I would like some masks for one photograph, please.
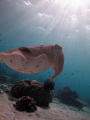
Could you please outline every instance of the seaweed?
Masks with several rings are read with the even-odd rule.
[[[49,79],[45,81],[44,84],[44,88],[47,90],[54,90],[54,88],[55,82],[52,81],[51,83]]]

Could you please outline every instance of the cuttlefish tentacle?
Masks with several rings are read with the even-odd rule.
[[[62,66],[61,68],[59,64],[58,67],[57,65],[55,70],[54,68],[55,72],[53,76],[52,77],[49,73],[49,76],[51,79],[50,83],[51,82],[52,82],[54,78],[62,72]]]
[[[61,46],[56,44],[53,48],[53,62],[54,60],[53,65],[50,66],[55,70],[55,72],[53,76],[49,75],[50,79],[51,77],[51,83],[53,79],[62,72],[64,64],[64,53]]]

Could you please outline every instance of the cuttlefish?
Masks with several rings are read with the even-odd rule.
[[[64,64],[64,54],[63,50],[61,46],[57,44],[53,45],[46,45],[30,46],[17,48],[9,50],[2,52],[0,52],[0,59],[1,61],[6,63],[6,65],[10,67],[12,69],[18,72],[25,73],[37,73],[46,69],[50,67],[54,70],[55,70],[55,72],[53,76],[49,75],[49,76],[51,79],[51,81],[58,75],[62,72]]]

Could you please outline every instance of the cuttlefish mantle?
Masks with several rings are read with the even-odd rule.
[[[62,72],[64,64],[64,53],[61,46],[57,44],[53,45],[46,45],[30,46],[17,48],[5,51],[0,53],[0,60],[6,63],[6,65],[10,67],[12,69],[18,72],[25,73],[37,73],[42,71],[50,67],[54,70],[55,70],[55,72],[53,76],[49,75],[49,76],[51,79],[51,81],[58,75]]]

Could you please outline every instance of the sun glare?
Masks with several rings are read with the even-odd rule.
[[[85,1],[81,0],[72,0],[71,3],[73,5],[77,6],[81,6],[85,4]]]
[[[84,7],[87,3],[88,5],[89,0],[56,0],[54,1],[61,2],[64,4],[67,4],[73,7],[73,8]]]
[[[85,0],[67,0],[70,1],[70,5],[74,6],[75,7],[84,7],[86,3],[85,4]]]

